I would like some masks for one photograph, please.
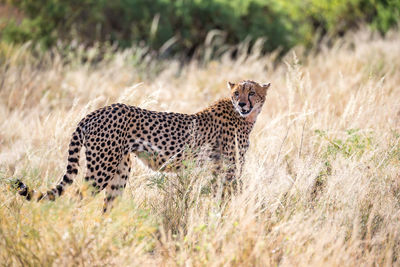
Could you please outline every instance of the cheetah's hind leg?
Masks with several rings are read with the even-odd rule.
[[[111,210],[113,205],[113,201],[119,196],[121,196],[125,187],[130,174],[131,168],[130,154],[127,154],[123,156],[123,157],[117,168],[117,170],[110,182],[106,188],[106,196],[104,201],[103,212],[105,213],[110,210]]]

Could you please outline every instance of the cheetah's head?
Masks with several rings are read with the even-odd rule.
[[[243,117],[247,117],[251,115],[251,114],[258,115],[265,101],[266,96],[268,88],[270,87],[270,83],[266,84],[260,84],[253,81],[247,80],[239,83],[234,83],[228,82],[228,87],[231,91],[231,99],[234,107],[239,114]]]

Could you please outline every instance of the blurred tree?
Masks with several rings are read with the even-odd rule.
[[[296,44],[311,45],[316,32],[336,36],[356,27],[361,23],[369,23],[372,28],[384,33],[397,24],[400,17],[400,0],[223,0],[116,0],[112,1],[100,0],[1,0],[5,4],[14,6],[24,14],[24,18],[20,24],[15,21],[8,22],[1,33],[1,38],[9,42],[25,42],[30,40],[50,48],[58,40],[69,42],[73,40],[89,45],[95,42],[108,42],[123,47],[142,42],[153,50],[157,50],[171,38],[175,40],[172,52],[182,52],[189,55],[203,44],[208,33],[215,29],[224,30],[227,44],[235,44],[249,37],[253,40],[262,37],[266,39],[264,48],[267,52],[281,47],[285,51]]]

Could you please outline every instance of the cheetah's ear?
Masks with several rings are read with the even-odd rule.
[[[271,84],[272,83],[268,83],[266,84],[261,84],[261,87],[265,89],[267,91]]]
[[[229,82],[227,82],[227,85],[228,89],[232,90],[235,85],[235,83]]]

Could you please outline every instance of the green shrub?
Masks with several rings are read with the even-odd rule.
[[[48,47],[53,46],[58,39],[68,42],[75,40],[88,45],[98,42],[108,42],[125,48],[134,44],[142,43],[154,50],[159,50],[169,39],[172,45],[166,51],[170,53],[183,52],[190,55],[204,42],[209,32],[215,29],[223,30],[226,44],[235,44],[247,38],[254,40],[261,37],[266,39],[264,50],[269,51],[279,48],[286,50],[297,44],[311,45],[316,32],[333,36],[340,35],[364,22],[383,33],[398,23],[400,16],[400,0],[394,0],[261,0],[116,0],[112,1],[100,0],[8,0],[8,4],[17,7],[26,17],[19,25],[10,21],[2,31],[1,38],[10,42],[25,42],[30,40]]]
[[[190,55],[198,46],[203,44],[210,30],[218,29],[225,32],[227,44],[235,44],[249,37],[254,40],[261,37],[266,37],[265,50],[273,50],[279,47],[287,49],[300,42],[294,29],[293,22],[273,1],[237,1],[221,0],[217,1],[205,0],[156,0],[152,1],[142,0],[118,0],[112,1],[98,0],[86,0],[82,1],[74,0],[46,0],[42,1],[24,0],[9,0],[9,3],[16,7],[24,13],[25,17],[24,21],[18,26],[14,23],[9,23],[2,35],[3,39],[14,42],[25,42],[31,40],[42,44],[46,47],[54,45],[56,41],[60,39],[68,42],[74,39],[87,44],[91,44],[95,42],[109,42],[116,43],[121,47],[127,47],[143,41],[153,49],[157,50],[174,36],[176,40],[172,52],[182,51]]]

